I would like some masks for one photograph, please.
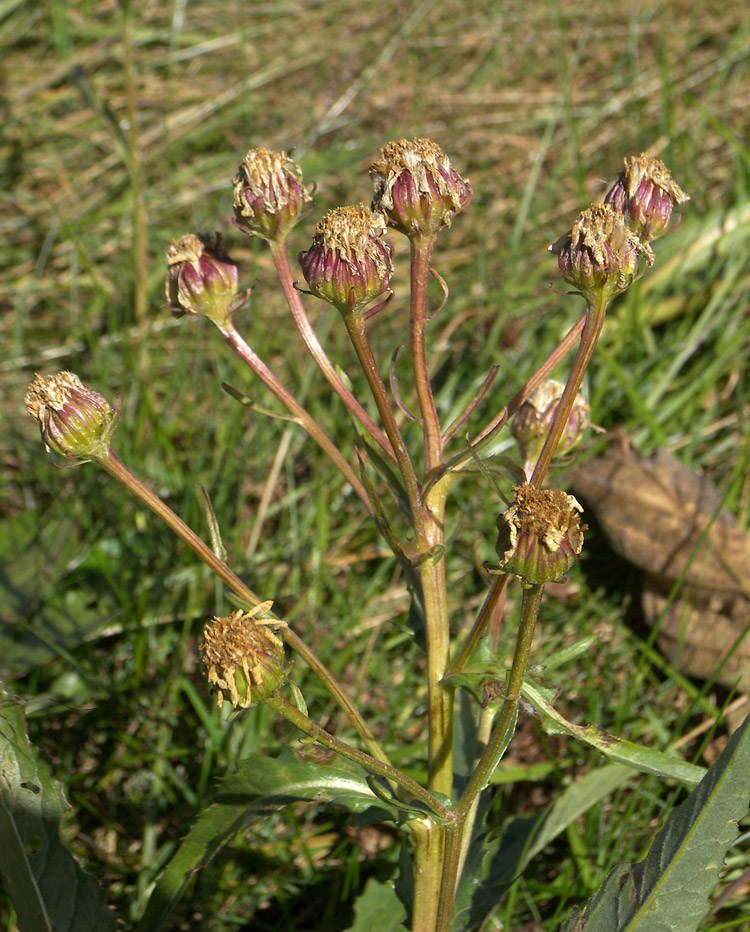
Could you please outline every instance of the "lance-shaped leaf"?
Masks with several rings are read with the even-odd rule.
[[[369,821],[380,821],[397,818],[395,812],[372,792],[364,770],[349,762],[324,765],[298,759],[287,749],[276,759],[254,754],[238,763],[237,771],[223,782],[211,806],[204,810],[180,845],[166,869],[158,880],[137,927],[138,932],[156,932],[167,927],[170,915],[194,872],[204,866],[235,834],[273,811],[298,801],[319,801],[341,806]]]
[[[0,866],[6,888],[15,909],[19,932],[75,932],[85,929],[95,932],[114,932],[117,926],[115,914],[108,909],[106,895],[92,876],[85,874],[59,838],[60,821],[69,809],[59,783],[54,779],[49,766],[29,742],[22,708],[0,687]]]
[[[566,733],[597,749],[614,763],[621,763],[642,772],[673,778],[692,786],[696,785],[704,776],[705,770],[678,757],[616,737],[595,724],[580,726],[568,721],[551,704],[551,691],[531,683],[527,678],[522,687],[522,697],[532,705],[540,714],[543,726],[548,733],[555,734]]]
[[[717,883],[726,852],[738,837],[738,822],[750,813],[750,717],[732,737],[723,753],[683,804],[672,811],[656,836],[646,859],[634,865],[614,868],[582,914],[574,913],[563,927],[562,932],[694,932],[708,911],[708,896]]]

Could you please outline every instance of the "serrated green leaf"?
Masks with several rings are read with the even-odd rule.
[[[236,772],[222,782],[212,804],[200,814],[195,824],[180,844],[169,864],[157,882],[137,927],[140,932],[155,932],[166,927],[170,914],[181,896],[192,874],[207,863],[236,833],[270,812],[299,801],[319,801],[341,806],[361,816],[371,811],[370,821],[396,820],[396,809],[390,809],[374,795],[367,782],[367,773],[361,768],[348,762],[324,765],[298,759],[287,748],[277,759],[255,754],[239,762]]]
[[[364,890],[355,903],[355,921],[345,932],[409,932],[405,926],[406,916],[406,910],[397,895],[391,883],[382,883],[371,877],[367,882]]]
[[[750,813],[750,716],[732,737],[723,753],[683,804],[671,812],[655,839],[646,858],[635,865],[615,867],[582,913],[575,912],[563,927],[562,932],[695,932],[709,908],[708,896],[717,883],[726,852],[738,836],[738,821]]]
[[[0,802],[0,869],[15,910],[20,932],[90,932],[113,932],[117,927],[115,914],[108,909],[106,895],[93,877],[84,873],[59,837],[60,822],[69,809],[60,785],[53,776],[49,766],[29,742],[22,708],[0,687]]]

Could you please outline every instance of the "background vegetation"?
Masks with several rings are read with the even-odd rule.
[[[750,519],[749,128],[750,22],[744,1],[585,4],[428,0],[410,6],[398,0],[138,3],[5,0],[0,6],[4,100],[0,133],[3,290],[0,329],[2,648],[4,676],[27,702],[31,738],[50,758],[72,804],[69,842],[88,870],[110,885],[111,902],[131,921],[157,872],[221,775],[250,750],[275,750],[297,738],[260,708],[223,727],[207,693],[195,651],[204,619],[230,607],[203,567],[120,488],[92,466],[62,471],[45,454],[21,400],[33,373],[69,368],[123,407],[114,450],[183,517],[206,534],[198,482],[209,488],[233,567],[334,665],[387,743],[399,735],[398,762],[419,776],[424,748],[421,655],[406,624],[407,599],[400,573],[339,479],[300,432],[248,412],[220,390],[223,380],[273,406],[203,321],[173,321],[162,309],[163,251],[170,239],[195,229],[223,231],[254,295],[241,321],[251,344],[298,393],[346,451],[354,434],[295,338],[264,247],[232,230],[230,178],[249,146],[290,149],[318,188],[314,213],[296,232],[298,249],[307,247],[314,222],[331,206],[371,199],[366,169],[384,142],[405,135],[434,137],[476,189],[475,202],[444,236],[434,264],[452,288],[450,302],[432,327],[438,401],[445,420],[497,360],[503,371],[475,429],[515,390],[582,310],[562,288],[546,249],[619,171],[623,157],[650,147],[692,197],[679,230],[657,244],[657,266],[615,306],[589,376],[592,417],[602,428],[625,433],[642,453],[665,447],[714,480],[746,528]],[[580,566],[544,605],[540,654],[595,630],[601,639],[560,678],[567,714],[663,748],[710,720],[727,696],[681,676],[656,654],[638,614],[637,577],[607,552],[594,530]],[[369,875],[387,876],[393,860],[388,829],[349,830],[337,814],[308,807],[290,810],[237,838],[194,883],[174,928],[344,930],[352,922],[352,900]],[[676,799],[676,788],[639,776],[584,816],[542,854],[496,915],[499,929],[556,930],[570,909],[597,888],[612,863],[641,856],[656,825]],[[573,742],[545,737],[528,717],[513,741],[495,816],[541,807],[560,787],[600,762]],[[450,563],[456,632],[470,618],[483,593],[482,560],[493,558],[497,494],[483,481],[457,487]],[[747,845],[734,854],[706,930],[750,928]],[[384,363],[403,338],[405,249],[394,239],[401,265],[392,308],[377,320],[375,337]],[[334,312],[308,302],[329,353],[356,379],[352,356]],[[317,717],[335,731],[340,721],[300,665],[294,673]],[[724,734],[700,729],[682,748],[694,761],[714,760]],[[0,897],[3,928],[14,929],[12,908]],[[584,462],[607,438],[593,438],[577,457]]]

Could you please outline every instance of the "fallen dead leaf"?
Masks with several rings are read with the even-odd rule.
[[[630,451],[611,446],[602,456],[570,472],[573,492],[595,515],[615,551],[644,571],[643,611],[650,626],[659,625],[657,640],[660,648],[679,670],[694,677],[709,678],[719,669],[718,681],[730,687],[738,684],[743,691],[750,691],[750,638],[745,637],[750,626],[750,536],[741,529],[735,517],[721,507],[721,496],[709,480],[689,470],[665,450],[645,460]]]

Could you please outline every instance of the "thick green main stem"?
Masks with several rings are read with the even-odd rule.
[[[195,551],[197,555],[240,597],[252,605],[260,604],[262,600],[196,535],[194,531],[120,461],[112,451],[108,450],[107,455],[95,458],[97,463],[135,495]],[[335,676],[321,662],[314,653],[295,633],[286,627],[281,630],[284,639],[316,673],[345,713],[373,756],[387,764],[389,760],[369,728]]]
[[[441,869],[445,853],[446,828],[428,819],[414,819],[407,823],[415,838],[414,865],[414,885],[411,924],[411,932],[434,932],[438,919],[442,873]]]
[[[426,531],[433,552],[424,558],[419,568],[423,594],[427,648],[428,703],[429,707],[428,728],[429,788],[450,797],[453,790],[453,711],[454,689],[443,682],[450,657],[450,637],[446,566],[444,550],[444,520],[447,483],[437,483],[430,491],[426,504],[428,514]]]
[[[540,585],[525,589],[522,597],[521,615],[514,656],[500,712],[486,748],[475,769],[459,802],[453,812],[454,822],[446,829],[446,848],[443,869],[440,906],[436,932],[449,932],[453,905],[464,843],[463,836],[466,827],[471,821],[471,813],[475,800],[487,784],[507,744],[515,719],[522,686],[531,651],[535,627],[544,588]]]

